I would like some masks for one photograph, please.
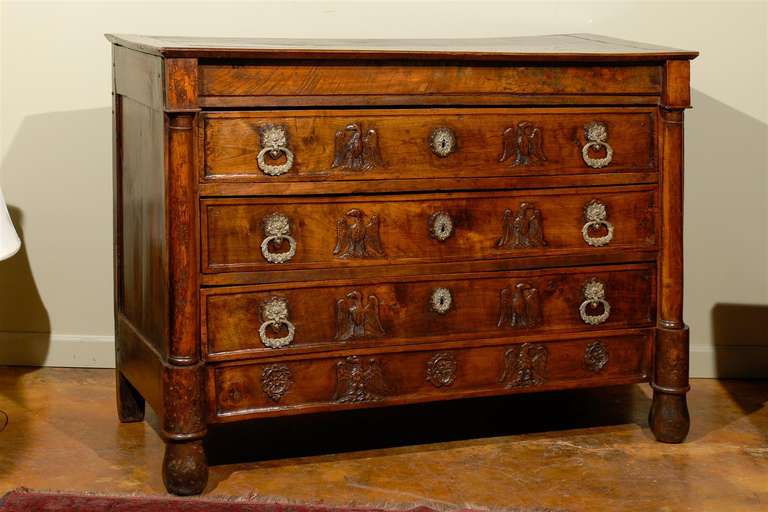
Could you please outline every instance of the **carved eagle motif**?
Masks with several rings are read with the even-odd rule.
[[[527,165],[533,162],[539,162],[547,160],[543,150],[542,131],[529,122],[521,122],[514,128],[510,127],[503,132],[502,153],[499,158],[499,162],[503,162],[514,157],[513,165]]]
[[[542,320],[542,311],[540,298],[538,290],[527,283],[521,283],[515,285],[514,291],[508,287],[502,290],[501,297],[500,313],[498,323],[498,327],[510,326],[513,327],[534,327],[540,324]]]
[[[350,356],[336,364],[337,384],[333,400],[340,403],[371,401],[379,400],[388,393],[382,368],[378,361],[374,357],[364,361],[357,356]]]
[[[382,163],[378,142],[378,133],[373,129],[369,129],[363,137],[361,126],[356,123],[348,124],[344,129],[336,131],[335,137],[334,158],[331,168],[344,168],[357,171],[371,169]]]
[[[352,209],[341,219],[337,223],[337,238],[333,254],[343,258],[356,257],[384,256],[384,253],[379,235],[379,217],[374,214],[366,224],[364,220],[364,213],[358,209]]]
[[[362,295],[359,291],[355,290],[349,293],[343,298],[337,300],[336,307],[336,324],[337,330],[335,339],[342,341],[373,336],[380,336],[385,334],[379,318],[379,299],[374,295],[369,295],[366,305],[363,305]]]
[[[505,366],[502,374],[499,378],[499,382],[505,382],[507,388],[518,387],[538,386],[544,383],[546,379],[548,356],[548,350],[544,345],[528,343],[525,343],[521,346],[516,346],[509,349],[505,352],[504,357]]]

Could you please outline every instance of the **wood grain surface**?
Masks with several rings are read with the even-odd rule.
[[[202,268],[205,273],[266,270],[276,272],[303,269],[332,268],[342,269],[361,266],[378,266],[438,262],[451,262],[565,254],[596,254],[609,249],[651,249],[656,245],[656,194],[653,186],[554,190],[533,192],[455,193],[423,195],[343,196],[248,199],[204,199],[201,203],[202,229]],[[364,214],[361,223],[368,224],[375,215],[379,220],[379,236],[383,253],[368,251],[365,257],[335,255],[338,222],[352,223],[346,213],[356,209]],[[504,211],[509,209],[514,213],[524,202],[533,205],[541,212],[545,246],[528,248],[499,247],[498,242],[504,234]],[[264,220],[275,211],[290,219],[291,235],[296,239],[296,254],[290,261],[280,264],[269,263],[260,250],[265,237]],[[614,226],[614,238],[608,245],[594,248],[585,242],[582,232],[585,223],[584,208],[591,200],[599,200],[607,206],[607,218]],[[430,237],[429,219],[436,212],[447,212],[453,220],[454,233],[443,242]],[[286,252],[289,244],[284,241],[281,246],[270,246],[272,252]]]
[[[655,137],[656,109],[592,109],[477,109],[317,110],[215,113],[201,115],[203,180],[251,181],[265,183],[303,182],[309,181],[422,179],[459,177],[466,178],[512,176],[537,176],[559,174],[609,174],[618,172],[654,170],[656,162]],[[365,170],[333,166],[337,134],[350,125],[357,125],[364,133],[375,129],[381,162]],[[259,138],[259,129],[267,125],[285,126],[289,148],[295,156],[292,168],[282,176],[269,176],[259,169],[256,156],[262,148]],[[504,132],[510,128],[514,132],[522,122],[537,128],[542,143],[540,152],[544,159],[529,158],[528,162],[515,164],[515,156],[499,161],[504,152]],[[585,127],[592,122],[602,122],[608,130],[607,141],[614,150],[612,162],[599,170],[589,167],[582,157],[582,149],[586,142]],[[456,136],[456,150],[444,158],[431,151],[429,142],[432,131],[442,127],[449,128]],[[526,154],[528,142],[527,136],[519,145]],[[604,152],[594,151],[594,157],[604,156]]]
[[[309,359],[217,366],[208,366],[209,422],[221,422],[258,417],[366,407],[372,407],[456,398],[629,383],[646,380],[649,369],[651,349],[649,331],[640,331],[629,334],[607,331],[588,337],[563,340],[552,339],[537,345],[546,347],[546,363],[540,370],[540,381],[524,381],[525,385],[510,385],[505,376],[505,359],[510,348],[521,347],[519,343],[501,340],[492,345],[471,347],[454,346],[393,352],[368,352],[353,356],[363,372],[370,374],[372,366],[381,375],[368,377],[364,386],[370,393],[362,401],[343,401],[348,391],[346,380],[339,375],[349,363],[348,356],[332,355]],[[436,354],[450,354],[456,361],[455,378],[451,384],[437,387],[427,379],[428,363]],[[274,364],[288,369],[290,382],[287,391],[277,402],[264,392],[264,372]],[[607,349],[607,364],[600,372],[591,371],[585,363],[586,348],[593,342],[601,342]]]
[[[337,281],[282,285],[209,288],[202,291],[202,344],[208,360],[222,360],[347,349],[362,346],[378,347],[409,344],[497,337],[518,337],[523,339],[531,335],[551,332],[590,331],[606,328],[642,327],[652,325],[655,319],[655,271],[653,265],[631,265],[550,269],[545,271],[504,272],[392,278],[370,277],[366,283]],[[263,305],[274,296],[287,300],[290,321],[295,325],[295,340],[285,348],[271,349],[262,344],[259,335]],[[502,290],[513,289],[521,283],[536,291],[542,316],[536,326],[499,324],[503,307]],[[585,301],[583,287],[592,278],[604,283],[611,310],[608,320],[600,326],[589,326],[580,318],[579,307]],[[360,295],[357,318],[360,334],[345,338],[350,316],[347,297],[352,292]],[[452,304],[444,313],[436,312],[431,303],[433,293],[439,288],[449,290]],[[374,329],[363,311],[365,307],[382,329]],[[268,336],[285,336],[285,326],[278,332],[268,331]]]

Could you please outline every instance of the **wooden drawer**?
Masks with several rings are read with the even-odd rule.
[[[337,59],[290,59],[286,61],[275,60],[273,53],[269,58],[251,62],[240,59],[224,62],[202,59],[198,67],[199,100],[201,105],[211,107],[327,105],[491,104],[565,102],[593,104],[610,100],[615,103],[632,100],[649,102],[649,97],[660,95],[663,71],[657,63],[631,63],[618,66],[609,64],[561,63],[547,65],[495,62],[448,62],[424,56],[411,56],[411,60],[384,60],[368,61]]]
[[[603,109],[506,109],[461,109],[321,110],[208,113],[201,116],[203,179],[276,183],[311,181],[378,180],[528,176],[562,174],[609,173],[655,169],[656,153],[654,145],[656,110],[648,108]]]
[[[525,192],[493,192],[338,197],[296,197],[253,199],[204,199],[201,203],[202,235],[202,270],[206,273],[268,270],[272,272],[301,269],[337,268],[496,259],[524,256],[598,254],[603,251],[656,248],[657,235],[656,190],[651,185],[618,188],[572,189]]]
[[[656,277],[654,265],[644,264],[513,272],[493,272],[408,278],[372,278],[366,281],[333,281],[321,284],[304,283],[203,289],[201,298],[203,352],[209,360],[224,360],[249,357],[272,357],[276,352],[293,354],[362,346],[375,347],[465,339],[529,336],[542,333],[651,326],[655,320]]]
[[[647,380],[650,363],[652,330],[603,332],[585,338],[569,336],[516,343],[502,340],[482,346],[435,345],[426,349],[407,351],[359,351],[353,354],[324,355],[313,359],[286,358],[254,363],[209,366],[208,393],[210,421],[217,422],[236,420],[248,415],[261,416],[303,413],[323,410],[377,406],[496,394],[639,382]]]

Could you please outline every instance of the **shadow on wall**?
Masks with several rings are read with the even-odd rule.
[[[27,391],[23,385],[24,375],[38,370],[34,367],[45,361],[50,345],[50,321],[31,271],[23,230],[24,222],[22,211],[15,206],[7,205],[13,223],[22,243],[19,251],[9,259],[0,262],[0,364],[5,361],[21,362],[27,366],[11,371],[0,371],[0,437],[4,428],[12,429],[22,432],[30,428],[28,418],[23,414],[16,414],[19,410],[27,407]],[[14,444],[13,449],[16,455],[28,450],[29,436],[17,436],[18,442]],[[14,461],[5,458],[0,466],[0,477],[14,470]]]
[[[0,338],[0,362],[7,361],[19,362],[31,366],[38,366],[45,361],[50,345],[50,336],[51,328],[48,313],[39,294],[37,285],[31,270],[23,229],[24,225],[23,213],[18,207],[8,205],[10,216],[22,242],[19,252],[9,259],[0,263]]]
[[[768,286],[768,222],[768,213],[765,194],[768,189],[768,125],[714,98],[694,89],[692,93],[693,110],[686,113],[685,253],[685,318],[691,329],[691,342],[701,357],[693,359],[692,374],[722,377],[768,377],[768,304],[762,305]]]
[[[768,305],[739,304],[717,303],[712,310],[712,337],[715,350],[715,363],[718,377],[725,378],[768,378]]]
[[[768,385],[754,385],[745,388],[747,383],[734,380],[732,378],[768,378],[768,318],[768,305],[717,303],[712,310],[712,335],[715,351],[715,370],[718,377],[724,379],[721,383],[743,414],[739,418],[746,417],[757,427],[768,434],[761,422],[760,416],[751,415],[763,409],[768,401]]]
[[[101,341],[113,333],[112,284],[112,180],[111,107],[34,114],[24,118],[10,143],[1,168],[3,188],[7,199],[17,208],[11,208],[11,214],[23,240],[21,251],[13,258],[0,263],[0,363],[38,365],[47,360],[47,364],[71,366],[103,359],[112,353],[111,343]],[[58,333],[67,333],[61,340]]]

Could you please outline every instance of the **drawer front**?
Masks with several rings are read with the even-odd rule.
[[[650,186],[495,193],[454,193],[438,195],[400,195],[365,197],[289,197],[277,199],[203,199],[201,210],[203,235],[202,264],[205,273],[270,270],[274,271],[460,261],[489,260],[521,256],[595,254],[608,250],[653,250],[656,246],[657,205],[655,188]]]
[[[312,181],[420,179],[458,177],[462,178],[575,174],[648,170],[655,168],[655,109],[634,108],[630,109],[492,109],[351,110],[334,110],[218,113],[202,114],[203,179],[209,180],[251,181],[269,183]]]
[[[278,287],[258,286],[203,289],[201,298],[203,352],[209,360],[224,360],[248,357],[271,357],[278,353],[290,354],[343,349],[352,346],[376,347],[464,339],[529,336],[552,332],[653,326],[655,315],[656,276],[653,265],[633,265],[420,277],[405,279],[372,279],[366,282],[297,283]]]
[[[494,103],[503,104],[520,101],[520,97],[534,98],[538,105],[555,95],[567,96],[576,101],[585,101],[584,96],[596,103],[607,95],[615,95],[617,102],[629,95],[657,96],[661,93],[662,67],[655,63],[616,65],[583,64],[533,65],[505,65],[498,63],[463,63],[378,60],[374,62],[335,60],[297,60],[279,61],[267,59],[246,64],[201,60],[198,70],[200,102],[206,106],[324,105],[395,105],[432,103],[441,100],[448,104]]]
[[[508,343],[474,347],[437,347],[419,351],[379,353],[366,352],[307,360],[282,360],[226,366],[209,366],[209,412],[211,421],[236,420],[248,415],[259,416],[290,414],[357,407],[365,407],[463,397],[637,382],[648,380],[652,330],[630,333],[608,333],[586,338]]]

